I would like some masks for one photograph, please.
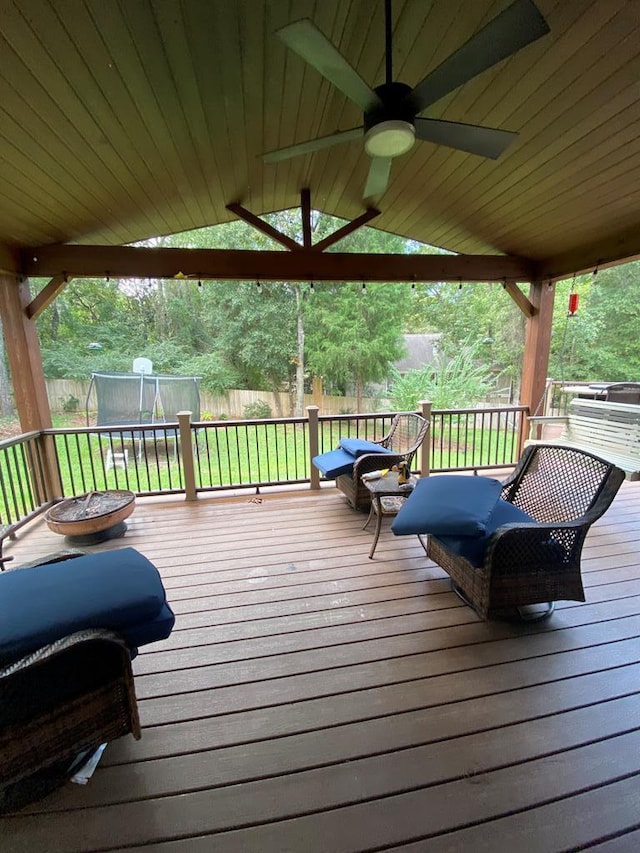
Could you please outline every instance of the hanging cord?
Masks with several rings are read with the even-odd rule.
[[[571,316],[569,312],[567,312],[563,328],[559,356],[559,360],[560,380],[562,384],[564,384],[565,378],[565,353],[567,332],[569,317]],[[571,287],[570,294],[575,291],[576,274],[574,273]]]

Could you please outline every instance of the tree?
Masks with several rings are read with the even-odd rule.
[[[376,283],[364,285],[353,283],[323,283],[315,285],[313,296],[307,302],[307,321],[308,363],[313,375],[322,376],[345,393],[351,385],[355,386],[358,411],[360,407],[366,383],[382,381],[388,376],[391,363],[401,357],[403,350],[402,334],[408,299],[407,286]]]
[[[250,282],[220,282],[207,288],[208,294],[204,310],[204,323],[212,330],[211,350],[219,355],[229,371],[239,379],[241,387],[278,392],[284,385],[293,383],[296,371],[296,344],[297,338],[295,293],[290,285],[279,283],[266,283],[259,286]]]
[[[449,351],[465,344],[472,346],[484,363],[498,373],[516,384],[521,374],[524,343],[525,317],[500,284],[480,283],[458,284],[441,282],[418,286],[414,299],[414,317],[417,312],[422,320],[421,330],[441,332],[442,336],[442,347]]]
[[[637,308],[640,298],[640,262],[634,262],[598,272],[596,276],[582,276],[573,281],[562,282],[557,286],[550,372],[554,378],[580,380],[609,380],[614,381],[633,380],[640,376],[640,353],[636,344],[640,333],[640,313]],[[580,295],[579,311],[572,317],[567,317],[568,295],[572,287]]]

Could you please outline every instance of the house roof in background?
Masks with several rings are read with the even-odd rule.
[[[257,215],[300,205],[300,190],[310,188],[312,207],[349,220],[361,214],[368,159],[359,140],[273,165],[263,163],[261,153],[359,125],[363,119],[359,109],[281,42],[274,31],[295,20],[309,16],[372,87],[384,80],[384,28],[382,0],[152,0],[137,2],[6,0],[0,16],[0,160],[0,246],[36,246],[53,243],[121,244],[234,219],[226,205],[237,201]],[[496,162],[422,141],[393,164],[390,186],[378,203],[377,227],[456,252],[475,254],[512,254],[539,261],[545,274],[578,269],[640,253],[640,18],[637,0],[536,0],[552,31],[435,103],[425,115],[517,131],[520,138]],[[413,85],[508,5],[508,0],[395,0],[393,7],[394,78]]]
[[[434,360],[437,347],[437,343],[441,337],[441,333],[433,333],[429,334],[405,334],[403,337],[406,350],[406,356],[393,364],[402,374],[409,370],[418,369],[427,364],[431,364]]]

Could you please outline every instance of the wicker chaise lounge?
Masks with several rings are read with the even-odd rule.
[[[540,444],[527,447],[510,478],[505,483],[480,477],[432,477],[420,482],[394,521],[391,529],[397,534],[428,534],[426,549],[428,556],[449,574],[456,590],[484,618],[518,612],[523,619],[532,615],[525,610],[528,605],[547,603],[543,616],[550,615],[556,600],[585,600],[580,568],[582,547],[589,528],[609,507],[624,479],[623,470],[594,455],[574,448]]]

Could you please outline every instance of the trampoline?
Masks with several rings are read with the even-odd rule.
[[[177,413],[181,411],[191,411],[193,420],[200,421],[200,399],[198,377],[139,373],[92,373],[85,405],[87,426],[116,428],[120,431],[119,440],[114,444],[111,435],[106,453],[105,466],[107,471],[114,467],[126,468],[128,461],[128,448],[124,447],[126,441],[137,447],[137,457],[141,458],[146,440],[159,438],[172,440],[176,457],[177,429],[172,435],[163,430],[143,430],[127,429],[136,425],[177,424]],[[91,424],[90,405],[93,393],[95,396],[97,414],[95,424]]]

